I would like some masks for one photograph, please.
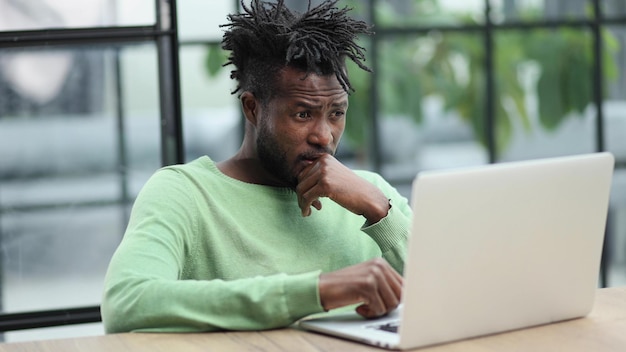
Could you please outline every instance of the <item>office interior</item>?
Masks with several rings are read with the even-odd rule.
[[[239,0],[0,0],[0,311],[3,342],[103,334],[98,310],[107,263],[122,237],[134,198],[145,181],[162,165],[185,162],[206,154],[219,162],[238,150],[243,126],[229,67],[222,67],[228,55],[218,47],[227,15],[240,10]],[[412,179],[421,170],[453,168],[602,151],[612,151],[616,159],[599,287],[626,285],[626,1],[617,0],[340,0],[338,5],[353,7],[355,15],[375,25],[375,36],[360,38],[373,73],[365,73],[349,65],[350,76],[356,89],[351,98],[347,126],[337,157],[351,167],[378,171],[409,198]],[[285,3],[302,10],[307,1],[292,0]]]

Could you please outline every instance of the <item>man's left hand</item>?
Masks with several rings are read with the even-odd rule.
[[[386,216],[389,210],[389,201],[382,191],[366,180],[357,175],[331,155],[323,154],[314,162],[302,170],[298,176],[298,184],[296,188],[299,204],[303,216],[310,216],[312,207],[321,210],[321,203],[319,199],[323,197],[328,197],[338,204],[356,214],[364,216],[369,224],[376,223]]]

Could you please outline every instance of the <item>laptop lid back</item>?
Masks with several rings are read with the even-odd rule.
[[[614,161],[610,152],[585,155],[496,164],[461,170],[427,171],[417,176],[413,184],[412,203],[414,216],[405,272],[400,348],[409,348],[440,343],[584,316],[591,310],[597,285]]]

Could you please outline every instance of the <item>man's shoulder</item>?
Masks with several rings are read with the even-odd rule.
[[[190,161],[184,163],[168,165],[162,167],[157,170],[156,173],[166,173],[170,172],[179,173],[200,173],[210,171],[216,167],[214,161],[207,156],[202,156]]]
[[[155,171],[151,178],[150,178],[152,182],[179,182],[184,179],[211,178],[216,173],[212,170],[216,168],[215,163],[208,156],[203,156],[188,162],[180,164],[175,164],[164,166]]]

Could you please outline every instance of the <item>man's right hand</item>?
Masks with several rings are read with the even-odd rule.
[[[399,305],[402,291],[403,279],[383,258],[377,258],[329,273],[320,274],[319,286],[321,303],[324,309],[328,310],[352,304],[363,303],[356,308],[357,313],[367,318],[374,318],[387,314]]]

